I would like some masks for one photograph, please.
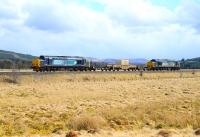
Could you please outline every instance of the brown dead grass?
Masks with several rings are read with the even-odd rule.
[[[74,130],[83,130],[98,129],[106,126],[106,122],[102,117],[98,116],[92,116],[86,115],[84,116],[79,116],[75,118],[74,118],[68,123],[68,127]]]
[[[141,133],[133,133],[130,131],[139,130],[146,128],[151,129],[153,135],[157,135],[158,129],[163,129],[163,128],[180,130],[189,128],[191,129],[200,127],[200,72],[193,74],[190,72],[166,72],[164,73],[144,73],[142,77],[138,74],[133,74],[129,73],[125,74],[106,74],[102,73],[98,74],[74,74],[52,75],[44,75],[20,76],[20,84],[14,84],[4,81],[5,76],[0,76],[0,136],[23,135],[38,134],[43,135],[50,134],[57,129],[64,131],[73,130],[78,130],[103,129],[106,131],[112,129],[123,133],[118,134],[127,134],[122,131],[129,130],[128,134],[135,134],[135,137]],[[87,136],[88,133],[82,133],[82,136]],[[113,130],[114,136],[118,136]],[[106,134],[108,133],[102,133],[102,136]],[[192,132],[187,134],[193,134]],[[154,128],[155,132],[152,131]]]

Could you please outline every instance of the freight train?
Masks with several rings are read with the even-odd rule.
[[[120,60],[116,63],[112,64],[109,64],[103,61],[94,61],[87,59],[83,57],[75,56],[40,56],[40,57],[33,60],[32,63],[32,67],[33,71],[39,72],[50,71],[63,71],[61,70],[68,71],[94,71],[98,70],[105,71],[126,71],[153,70],[179,70],[180,68],[180,63],[176,61],[168,60],[152,60],[148,61],[145,65],[141,66],[142,65],[133,65],[129,64],[129,60]]]

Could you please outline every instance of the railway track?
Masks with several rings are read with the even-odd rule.
[[[129,74],[133,74],[134,72],[134,74],[141,73],[141,71],[63,71],[49,72],[39,72],[29,71],[31,70],[27,71],[23,71],[15,70],[14,71],[10,70],[5,70],[7,71],[0,71],[0,75],[11,75],[15,74],[24,75],[45,75],[62,74],[117,74],[115,73],[120,74],[121,72],[121,74],[125,73]],[[177,72],[192,72],[190,73],[196,72],[200,72],[200,69],[181,69],[183,70],[175,71],[142,71],[144,73],[167,73],[172,72],[170,73]]]

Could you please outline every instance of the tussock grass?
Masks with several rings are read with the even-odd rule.
[[[74,130],[84,130],[97,129],[102,128],[106,126],[106,122],[103,118],[99,116],[94,116],[84,115],[82,116],[76,117],[69,121],[71,122],[68,123],[68,127]]]
[[[19,84],[20,82],[20,76],[18,74],[14,74],[10,76],[3,76],[1,79],[2,82],[13,84]]]

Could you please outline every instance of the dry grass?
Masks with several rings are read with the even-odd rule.
[[[20,75],[16,73],[13,73],[13,74],[9,76],[5,76],[1,77],[1,82],[13,84],[20,84]]]
[[[50,134],[58,129],[63,131],[67,131],[72,129],[77,130],[104,129],[101,133],[93,136],[143,136],[158,135],[159,129],[176,129],[177,134],[183,135],[182,131],[185,129],[191,129],[185,134],[193,136],[193,129],[200,127],[200,73],[196,71],[194,75],[190,72],[174,72],[166,73],[144,73],[142,77],[138,74],[84,74],[46,75],[20,76],[20,84],[13,84],[5,81],[6,76],[0,76],[0,136],[23,135],[38,134],[43,135]],[[83,137],[88,136],[88,132],[81,131]],[[149,128],[148,133],[143,132],[143,128]],[[111,130],[116,130],[109,133],[106,133]],[[126,132],[123,131],[130,130]]]
[[[82,115],[84,116],[79,116],[75,118],[74,118],[69,122],[68,127],[74,130],[84,130],[97,129],[101,128],[105,126],[106,126],[106,122],[102,117],[98,116],[94,116],[84,115],[86,116]]]

